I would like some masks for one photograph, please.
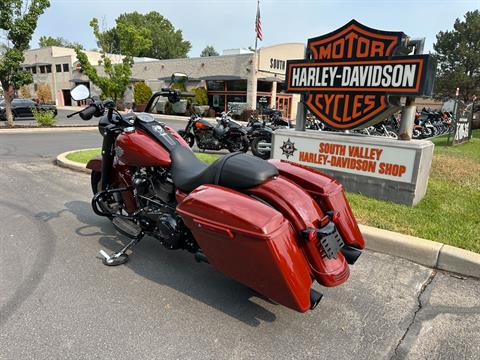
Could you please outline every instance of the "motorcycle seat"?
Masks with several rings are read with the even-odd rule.
[[[190,192],[199,186],[205,184],[213,184],[222,186],[236,190],[241,190],[257,186],[271,178],[278,175],[278,171],[276,167],[269,163],[259,158],[242,153],[231,153],[220,158],[210,165],[205,164],[197,158],[191,150],[178,144],[171,152],[171,157],[172,163],[171,170],[172,180],[175,186],[181,190],[186,192]]]

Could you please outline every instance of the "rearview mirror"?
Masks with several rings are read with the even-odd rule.
[[[182,73],[173,73],[171,77],[171,83],[183,83],[187,81],[188,77],[186,74]]]
[[[73,100],[78,101],[84,100],[89,98],[90,96],[90,92],[88,88],[84,85],[82,84],[77,86],[71,90],[70,94]]]

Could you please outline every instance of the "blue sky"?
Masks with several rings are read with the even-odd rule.
[[[189,56],[196,57],[206,45],[212,44],[219,52],[224,49],[253,46],[255,37],[254,28],[256,9],[256,0],[122,0],[51,0],[51,6],[40,19],[37,29],[32,40],[31,47],[37,47],[39,37],[43,35],[58,36],[84,44],[87,49],[96,47],[95,40],[89,25],[91,18],[96,17],[105,23],[108,28],[115,24],[115,18],[121,13],[134,11],[145,12],[155,10],[168,18],[176,28],[182,29],[185,38],[193,44]],[[385,30],[402,31],[413,37],[426,37],[426,51],[432,50],[437,32],[451,29],[456,18],[462,18],[465,12],[480,8],[480,0],[394,0],[346,1],[336,0],[261,0],[260,4],[264,41],[259,43],[264,46],[286,42],[306,42],[307,38],[318,36],[336,29],[353,18],[371,27]]]

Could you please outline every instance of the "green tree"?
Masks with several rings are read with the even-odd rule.
[[[125,42],[123,37],[125,27],[134,27],[146,39],[150,41],[150,46],[143,48],[137,48],[137,51],[131,56],[146,57],[161,59],[182,58],[186,57],[191,47],[191,43],[183,39],[182,31],[174,28],[170,21],[157,12],[153,11],[146,14],[135,12],[122,14],[116,20],[116,26],[109,30],[104,32],[102,37],[98,41],[98,46],[112,53],[119,54],[126,54],[127,50],[131,52],[131,43]]]
[[[79,48],[83,50],[85,48],[79,43],[75,42],[71,42],[61,37],[42,36],[39,38],[39,42],[38,44],[40,48],[54,46],[72,48]]]
[[[145,105],[151,97],[152,95],[152,90],[145,82],[141,81],[135,84],[134,88],[134,92],[133,94],[135,103],[138,105]]]
[[[465,13],[463,21],[459,19],[455,21],[453,30],[438,33],[436,37],[437,41],[434,45],[435,52],[434,56],[437,60],[438,64],[437,76],[435,86],[435,96],[441,98],[452,98],[455,94],[456,88],[460,87],[460,98],[466,101],[471,101],[473,95],[479,95],[480,91],[480,10]]]
[[[90,63],[86,54],[79,48],[75,49],[78,61],[80,62],[82,71],[89,79],[93,84],[100,88],[102,98],[111,98],[116,102],[122,99],[131,79],[133,60],[133,54],[140,50],[150,45],[149,40],[143,37],[143,30],[128,25],[122,27],[121,32],[122,35],[121,40],[121,44],[130,44],[130,46],[125,52],[125,56],[121,62],[114,64],[108,55],[106,47],[102,47],[101,52],[101,59],[98,64],[103,66],[104,75],[99,75],[96,67]],[[90,24],[99,43],[105,38],[105,32],[100,32],[98,24],[98,20],[94,18]]]
[[[0,30],[4,31],[6,40],[2,47],[0,55],[0,79],[5,98],[7,122],[7,126],[13,127],[13,119],[11,107],[11,102],[13,98],[15,89],[21,86],[32,82],[32,75],[20,67],[24,60],[24,51],[28,49],[32,35],[36,28],[39,16],[50,6],[49,0],[2,0],[0,3]]]
[[[202,50],[200,57],[218,56],[219,54],[214,48],[213,46],[209,45]]]

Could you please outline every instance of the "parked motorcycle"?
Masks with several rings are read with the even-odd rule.
[[[178,132],[181,137],[192,147],[196,141],[199,149],[206,150],[216,150],[227,149],[231,152],[239,151],[244,152],[248,151],[249,143],[247,136],[247,131],[237,122],[231,118],[229,112],[224,112],[217,120],[217,125],[215,126],[206,120],[201,118],[197,114],[192,114],[184,130]]]
[[[101,251],[104,264],[113,266],[125,263],[128,259],[127,252],[146,235],[156,238],[168,249],[183,249],[193,253],[196,260],[209,263],[216,269],[278,303],[300,312],[315,308],[323,295],[311,288],[313,280],[327,287],[343,284],[349,277],[349,264],[355,263],[365,245],[356,221],[340,184],[333,179],[315,170],[286,161],[267,161],[239,152],[225,155],[209,166],[197,159],[183,138],[170,127],[156,120],[148,113],[134,113],[123,115],[116,111],[114,102],[96,100],[78,113],[82,119],[89,120],[94,116],[100,118],[99,129],[103,137],[102,156],[88,161],[87,168],[91,170],[91,181],[93,193],[92,208],[95,213],[110,220],[118,231],[132,240],[122,249],[111,255]],[[151,112],[159,97],[166,96],[172,104],[185,94],[173,89],[164,89],[153,94],[145,111]],[[74,100],[83,100],[89,97],[89,90],[80,84],[70,92]]]

